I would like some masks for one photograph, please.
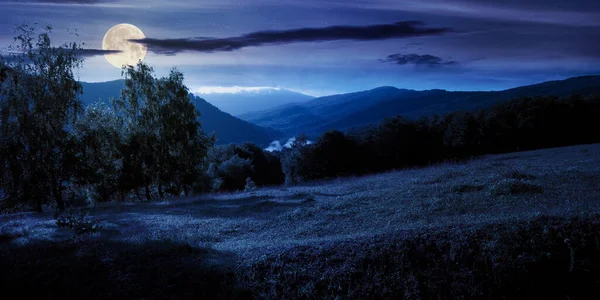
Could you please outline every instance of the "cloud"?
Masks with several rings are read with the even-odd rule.
[[[297,138],[293,137],[288,139],[286,143],[282,145],[280,140],[276,140],[270,143],[270,145],[266,148],[264,150],[269,152],[278,151],[282,151],[284,147],[285,148],[292,148],[292,146],[296,139]],[[313,144],[313,141],[307,140],[306,144]]]
[[[277,87],[253,87],[231,86],[227,87],[221,86],[205,86],[195,89],[196,93],[201,94],[212,94],[229,93],[233,93],[235,94],[245,92],[273,91],[277,91],[281,89]]]
[[[271,31],[259,31],[236,37],[222,38],[197,38],[163,39],[147,38],[129,40],[147,46],[149,50],[155,53],[172,55],[182,51],[217,52],[218,51],[231,51],[251,46],[272,45],[277,45],[304,42],[318,42],[342,40],[356,40],[367,41],[443,34],[453,31],[448,28],[422,28],[423,23],[418,21],[407,21],[398,23],[364,26],[335,26],[316,28],[303,28],[291,30]]]
[[[456,61],[446,61],[439,57],[427,54],[422,55],[416,54],[403,54],[397,53],[389,55],[384,59],[380,59],[379,61],[384,62],[389,62],[401,65],[413,64],[414,65],[426,65],[431,66],[450,65],[454,65],[459,63]]]
[[[63,4],[75,4],[90,5],[102,3],[110,3],[117,2],[120,0],[11,0],[7,1],[0,1],[1,2],[25,3],[42,3]]]
[[[102,55],[107,54],[111,54],[123,52],[120,50],[113,50],[91,49],[78,49],[80,50],[75,50],[75,54],[79,56],[84,58]],[[4,61],[9,62],[13,62],[17,61],[22,60],[28,61],[27,55],[22,53],[10,53],[4,54],[0,53],[0,55]]]
[[[89,57],[107,54],[113,54],[120,53],[123,51],[119,50],[112,50],[92,49],[81,49],[76,51],[77,54],[84,57]]]
[[[342,7],[356,9],[373,9],[386,11],[413,12],[433,15],[461,17],[491,20],[575,26],[600,26],[600,1],[584,0],[546,0],[542,1],[504,0],[431,0],[425,1],[403,0],[345,0],[343,1],[329,1],[328,6],[338,8]],[[311,7],[322,7],[323,0],[303,0],[293,4]],[[276,3],[282,0],[259,0],[263,2]]]

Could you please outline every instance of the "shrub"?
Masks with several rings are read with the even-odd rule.
[[[512,171],[504,173],[503,172],[503,177],[512,179],[523,180],[532,180],[536,179],[536,177],[532,175],[518,171],[517,169],[516,171]]]
[[[209,152],[206,172],[208,177],[211,178],[213,190],[226,190],[230,191],[237,190],[243,190],[246,185],[246,178],[250,178],[253,182],[255,187],[267,185],[281,185],[284,181],[284,176],[279,155],[275,155],[264,151],[259,147],[250,143],[246,143],[239,145],[231,144],[212,148]]]
[[[538,194],[543,193],[543,188],[537,185],[523,182],[519,180],[509,179],[504,179],[492,187],[491,192],[495,195],[508,195],[531,194]]]
[[[247,177],[246,180],[246,184],[244,190],[246,191],[250,191],[256,189],[257,187],[256,183],[249,177]]]
[[[221,188],[225,190],[242,190],[245,186],[246,182],[246,178],[250,176],[252,172],[252,166],[250,160],[246,159],[243,159],[236,155],[220,164],[217,170],[218,177],[222,178],[223,184]]]
[[[282,168],[284,175],[284,185],[290,185],[303,182],[303,177],[301,173],[301,169],[302,161],[304,157],[300,149],[289,149],[291,150],[284,149],[281,160]]]
[[[89,233],[93,233],[97,232],[102,229],[102,225],[99,222],[88,219],[88,211],[86,210],[84,211],[80,211],[77,213],[73,213],[73,211],[69,211],[69,215],[65,217],[58,214],[55,214],[56,223],[58,227],[65,228],[69,228],[73,230],[76,235],[79,235]]]
[[[473,185],[463,184],[461,185],[460,185],[453,187],[452,191],[455,192],[461,193],[476,192],[484,189],[486,188],[482,185]]]

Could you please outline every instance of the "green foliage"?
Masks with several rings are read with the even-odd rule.
[[[452,149],[452,154],[463,151],[472,154],[478,150],[477,148],[483,135],[483,129],[481,119],[480,121],[481,115],[476,115],[470,112],[457,112],[446,115],[444,119],[445,119],[446,124],[443,138],[445,147]]]
[[[112,100],[117,111],[125,119],[125,142],[122,148],[123,166],[121,177],[121,189],[127,191],[145,188],[147,199],[151,199],[150,186],[155,186],[160,197],[164,197],[166,192],[176,195],[192,192],[196,178],[201,176],[203,163],[208,151],[214,145],[214,138],[205,135],[198,120],[199,114],[189,96],[187,87],[183,83],[183,74],[176,69],[172,69],[168,77],[156,78],[153,74],[153,68],[140,61],[136,66],[124,66],[125,85],[120,98]]]
[[[452,188],[452,192],[463,193],[476,192],[481,191],[485,189],[485,186],[481,185],[474,185],[466,184],[462,184]]]
[[[57,47],[52,44],[50,37],[52,28],[47,25],[41,33],[35,26],[17,26],[15,43],[9,47],[11,51],[10,57],[0,56],[1,81],[0,96],[0,153],[2,153],[2,182],[2,187],[12,199],[22,202],[29,202],[36,210],[40,211],[43,203],[53,198],[60,210],[65,208],[62,198],[63,185],[72,175],[71,146],[67,129],[72,125],[81,109],[81,104],[77,97],[81,92],[81,86],[75,78],[73,70],[80,67],[83,60],[77,53],[81,48],[78,43],[68,43]]]
[[[523,172],[517,171],[509,171],[511,172],[506,172],[502,174],[505,178],[521,180],[531,180],[536,179],[536,176],[528,174]]]
[[[231,145],[213,147],[209,153],[208,162],[208,175],[213,178],[213,190],[228,190],[228,191],[245,189],[248,177],[256,186],[277,185],[282,184],[284,179],[280,160],[276,155],[266,152],[254,144],[249,143],[245,143],[240,145],[229,144]]]
[[[113,100],[113,108],[94,103],[84,111],[78,97],[83,92],[72,71],[79,67],[83,60],[78,53],[82,48],[76,42],[53,47],[50,38],[51,27],[38,34],[37,29],[31,26],[19,26],[10,57],[0,56],[0,195],[3,205],[29,202],[36,210],[41,211],[42,204],[54,199],[60,211],[65,208],[64,196],[72,198],[86,190],[86,197],[93,201],[110,201],[118,197],[122,200],[133,191],[139,196],[139,190],[144,188],[146,199],[152,199],[151,191],[157,191],[160,198],[168,194],[177,195],[206,190],[197,182],[198,178],[204,178],[205,160],[208,151],[214,144],[215,136],[206,136],[202,130],[197,111],[183,82],[183,73],[173,68],[167,77],[155,78],[152,67],[140,61],[136,66],[123,66],[125,82],[121,97]]]
[[[244,159],[236,155],[234,155],[228,159],[220,164],[217,169],[217,176],[223,180],[221,188],[224,190],[243,190],[246,184],[246,180],[252,172],[253,168],[250,159]]]
[[[510,179],[503,179],[495,184],[491,189],[492,194],[496,196],[503,195],[508,195],[531,194],[540,194],[544,192],[544,189],[540,186],[530,183],[524,182],[520,180]]]
[[[244,189],[244,191],[251,191],[256,189],[257,187],[256,183],[249,177],[246,178],[246,183]]]
[[[312,148],[312,168],[310,168],[313,177],[322,178],[327,178],[350,175],[353,167],[349,162],[357,159],[355,146],[351,140],[347,139],[344,133],[337,130],[333,130],[325,133],[320,137]]]
[[[281,160],[282,170],[284,174],[284,184],[288,185],[300,183],[311,179],[310,174],[311,170],[309,169],[311,165],[312,154],[311,150],[314,145],[303,145],[300,143],[294,143],[291,149],[286,149],[284,148],[281,154]]]
[[[93,104],[86,108],[82,117],[78,119],[74,126],[73,135],[73,139],[78,148],[76,160],[77,176],[73,183],[81,186],[88,185],[93,185],[94,200],[103,202],[108,201],[118,192],[119,179],[118,175],[122,170],[122,160],[120,149],[124,141],[123,133],[123,123],[122,119],[118,117],[112,109],[102,104]]]
[[[281,164],[279,158],[272,154],[265,151],[256,145],[251,143],[243,143],[243,144],[235,146],[234,153],[239,157],[250,160],[252,165],[251,179],[255,182],[257,186],[274,185],[278,185],[282,184],[284,175],[281,170]]]
[[[419,166],[447,161],[454,162],[485,154],[501,153],[580,144],[600,142],[600,132],[590,129],[596,127],[597,117],[600,112],[600,97],[592,96],[586,98],[575,95],[561,99],[550,97],[525,98],[508,101],[487,109],[474,112],[453,112],[441,117],[435,115],[412,120],[400,116],[386,119],[377,126],[369,126],[351,130],[346,134],[339,131],[325,132],[314,144],[282,151],[282,167],[286,177],[285,182],[289,184],[302,182],[308,180],[341,176],[356,175]],[[523,179],[533,179],[525,173],[506,174],[506,178]]]

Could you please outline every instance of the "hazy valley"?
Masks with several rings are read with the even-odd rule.
[[[460,110],[471,111],[488,108],[508,100],[525,97],[548,96],[561,97],[576,94],[584,96],[600,93],[600,76],[582,76],[559,81],[554,81],[500,91],[460,92],[451,92],[443,90],[416,91],[391,87],[381,87],[366,91],[321,97],[312,99],[308,96],[287,91],[280,91],[270,96],[268,92],[256,92],[194,95],[193,101],[201,113],[200,120],[205,131],[217,133],[219,144],[250,142],[266,147],[274,140],[281,140],[283,145],[287,139],[303,133],[314,138],[329,130],[336,129],[345,131],[352,128],[377,124],[387,118],[399,115],[409,118],[415,119],[421,116],[441,115]],[[120,96],[123,80],[99,83],[84,83],[82,100],[85,105],[99,101],[109,103],[108,99]],[[261,97],[266,100],[250,108],[243,104],[235,109],[238,114],[229,114],[218,108],[220,103],[226,109],[241,103],[255,100]],[[271,107],[262,111],[244,112],[258,107]]]

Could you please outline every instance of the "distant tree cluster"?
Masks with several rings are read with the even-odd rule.
[[[313,144],[285,149],[282,154],[282,163],[287,183],[297,183],[309,180],[363,174],[425,165],[439,162],[461,160],[484,154],[501,153],[580,144],[600,142],[600,132],[596,130],[600,113],[600,96],[584,97],[577,95],[560,99],[552,96],[515,99],[497,105],[488,109],[471,112],[467,111],[454,112],[441,116],[422,117],[417,120],[409,120],[400,116],[386,119],[377,126],[368,126],[351,130],[346,133],[336,130],[326,132]]]
[[[208,175],[212,182],[212,189],[218,191],[218,190],[231,191],[246,189],[254,186],[282,185],[284,181],[284,176],[279,158],[275,155],[265,151],[259,147],[251,143],[245,143],[240,145],[233,144],[215,147],[210,151],[208,159]]]

